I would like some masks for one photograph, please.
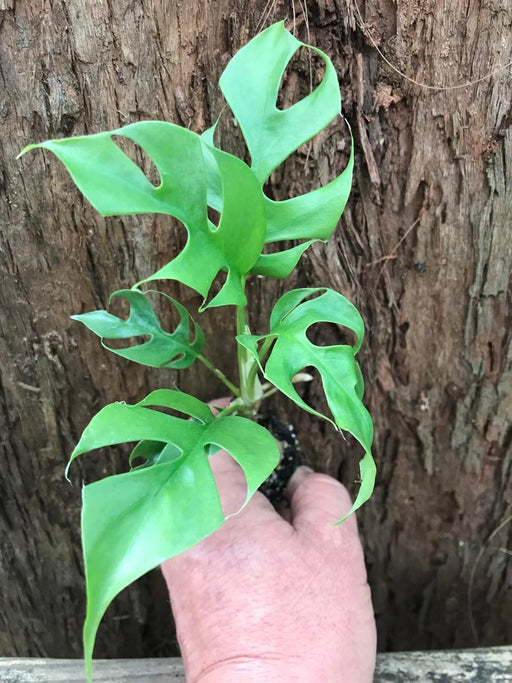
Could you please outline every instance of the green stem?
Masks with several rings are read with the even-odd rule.
[[[236,397],[240,397],[241,392],[226,376],[223,372],[214,366],[210,361],[200,354],[197,357],[200,361],[216,375],[219,380],[225,384]]]
[[[238,414],[246,415],[248,406],[241,397],[239,397],[231,402],[228,406],[218,413],[217,417],[224,417],[233,414],[233,413]],[[251,408],[259,406],[262,401],[267,398],[278,392],[278,388],[272,386],[272,387],[264,392],[259,399],[252,404]]]
[[[252,410],[253,406],[258,399],[259,387],[259,383],[257,379],[257,373],[258,365],[248,350],[239,344],[237,344],[237,352],[241,397],[248,409]],[[246,334],[250,334],[250,330],[247,319],[246,306],[236,306],[236,327],[237,335]],[[242,285],[245,291],[245,277],[242,281]]]
[[[224,417],[237,412],[240,408],[242,413],[245,412],[246,407],[241,398],[238,398],[231,402],[228,406],[218,413],[217,418]]]
[[[237,354],[241,395],[242,399],[247,403],[249,402],[247,381],[248,379],[247,360],[248,356],[246,349],[239,344],[237,344]],[[246,334],[250,333],[247,320],[246,312],[246,308],[242,306],[236,306],[236,331],[237,335]]]
[[[259,358],[260,364],[264,362],[272,344],[277,337],[277,335],[267,336],[259,352]]]
[[[278,392],[280,390],[276,387],[273,387],[273,388],[263,393],[260,399],[260,401],[262,401]]]
[[[251,386],[256,378],[258,372],[261,368],[261,364],[264,362],[272,344],[275,339],[275,336],[271,336],[266,338],[259,352],[259,363],[257,362],[254,363],[250,370],[247,380],[248,385]]]
[[[249,371],[247,377],[247,386],[250,387],[254,386],[254,384],[259,368],[259,364],[256,362],[254,362]]]

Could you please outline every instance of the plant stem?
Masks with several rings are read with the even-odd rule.
[[[236,397],[240,397],[241,393],[239,389],[230,381],[222,371],[217,368],[207,359],[202,355],[200,354],[196,357],[216,375],[219,380],[225,384]]]
[[[254,385],[259,368],[259,364],[256,362],[254,362],[249,371],[247,377],[247,386],[251,386]]]
[[[248,373],[247,366],[248,354],[247,350],[237,343],[237,354],[241,395],[245,403],[250,403],[247,388]],[[237,335],[250,333],[246,313],[246,308],[242,306],[236,306],[236,331]]]
[[[276,387],[273,387],[273,388],[263,393],[260,400],[263,400],[273,395],[279,391],[280,390]]]
[[[246,407],[243,402],[241,398],[238,398],[231,402],[228,406],[218,413],[217,418],[224,417],[234,413],[235,415],[240,407],[242,413]]]
[[[269,339],[267,338],[263,344],[261,349],[259,353],[259,362],[255,362],[252,366],[250,370],[247,378],[247,382],[249,386],[253,383],[260,368],[260,363],[262,363],[266,356],[269,348],[274,339],[274,338]]]
[[[244,403],[251,412],[254,405],[261,395],[261,389],[257,374],[258,365],[248,350],[239,344],[237,344],[237,351],[241,397]],[[236,306],[236,327],[237,335],[246,334],[250,334],[250,330],[247,319],[246,306]],[[245,291],[245,277],[242,282]]]
[[[277,337],[277,335],[267,336],[259,352],[259,357],[260,363],[263,363],[269,351],[272,344]]]

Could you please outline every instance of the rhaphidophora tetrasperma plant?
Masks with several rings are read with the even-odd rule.
[[[102,310],[73,316],[104,340],[119,340],[146,335],[150,340],[127,348],[106,348],[127,359],[152,367],[185,369],[197,360],[207,365],[229,388],[234,400],[216,416],[197,398],[172,389],[158,389],[133,406],[118,401],[103,408],[89,423],[69,460],[94,449],[126,442],[138,442],[129,457],[129,472],[105,478],[83,487],[82,533],[88,604],[83,638],[89,677],[95,635],[101,619],[113,598],[138,577],[214,532],[225,521],[208,458],[218,449],[226,449],[241,467],[247,480],[247,501],[278,464],[279,450],[271,434],[252,419],[270,387],[278,389],[303,409],[354,435],[365,451],[360,464],[361,486],[351,512],[368,499],[373,489],[375,468],[371,453],[372,421],[362,402],[364,385],[355,357],[363,339],[363,322],[356,308],[340,294],[326,288],[300,288],[284,294],[273,307],[267,333],[252,335],[246,315],[245,282],[252,275],[285,278],[292,272],[304,251],[316,240],[328,240],[346,204],[352,180],[353,152],[343,173],[325,186],[285,201],[272,201],[261,188],[275,169],[301,145],[324,129],[341,111],[340,91],[334,67],[324,52],[309,46],[325,62],[325,76],[312,92],[286,110],[276,107],[281,78],[292,56],[302,45],[280,22],[265,30],[236,54],[223,73],[219,85],[244,135],[252,166],[214,146],[214,127],[199,135],[174,124],[156,121],[138,122],[114,131],[29,145],[50,150],[62,161],[85,198],[104,216],[155,213],[173,215],[185,225],[189,237],[183,252],[143,282],[172,278],[203,295],[202,309],[224,306],[235,306],[239,386],[234,385],[202,355],[206,337],[183,305],[163,294],[179,315],[179,323],[172,333],[163,330],[141,284],[112,294],[128,302],[131,312],[126,320]],[[301,398],[293,382],[306,366],[319,370],[331,418],[318,412]],[[354,331],[355,345],[315,346],[306,335],[308,328],[318,322],[336,323]],[[114,141],[112,135],[129,137],[152,159],[161,177],[156,187]],[[221,270],[228,274],[220,291],[207,303],[211,284]],[[217,227],[208,218],[208,206],[221,214]],[[275,249],[290,239],[299,242],[291,248]],[[153,408],[176,410],[183,418]],[[276,245],[271,253],[263,253],[266,244]]]

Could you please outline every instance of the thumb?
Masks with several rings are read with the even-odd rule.
[[[317,534],[329,529],[333,530],[332,525],[338,521],[350,510],[351,504],[350,496],[344,486],[334,478],[328,475],[314,472],[309,467],[299,467],[290,480],[287,489],[287,496],[290,507],[290,522],[297,531],[311,532]],[[354,514],[343,525],[357,535],[357,527]]]
[[[209,461],[218,491],[222,506],[224,515],[228,517],[239,511],[244,505],[247,494],[247,482],[242,469],[226,450],[222,449],[209,457]],[[232,399],[228,397],[212,400],[208,405],[216,416],[219,411],[227,407]],[[264,497],[256,494],[249,504],[251,510],[268,508],[273,511],[272,507]]]

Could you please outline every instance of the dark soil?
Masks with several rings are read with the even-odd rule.
[[[276,468],[260,487],[259,490],[271,501],[274,506],[280,505],[284,499],[284,493],[289,480],[297,468],[305,462],[293,425],[281,421],[277,419],[272,415],[263,415],[258,417],[257,422],[270,431],[277,440],[281,456],[280,462]]]

